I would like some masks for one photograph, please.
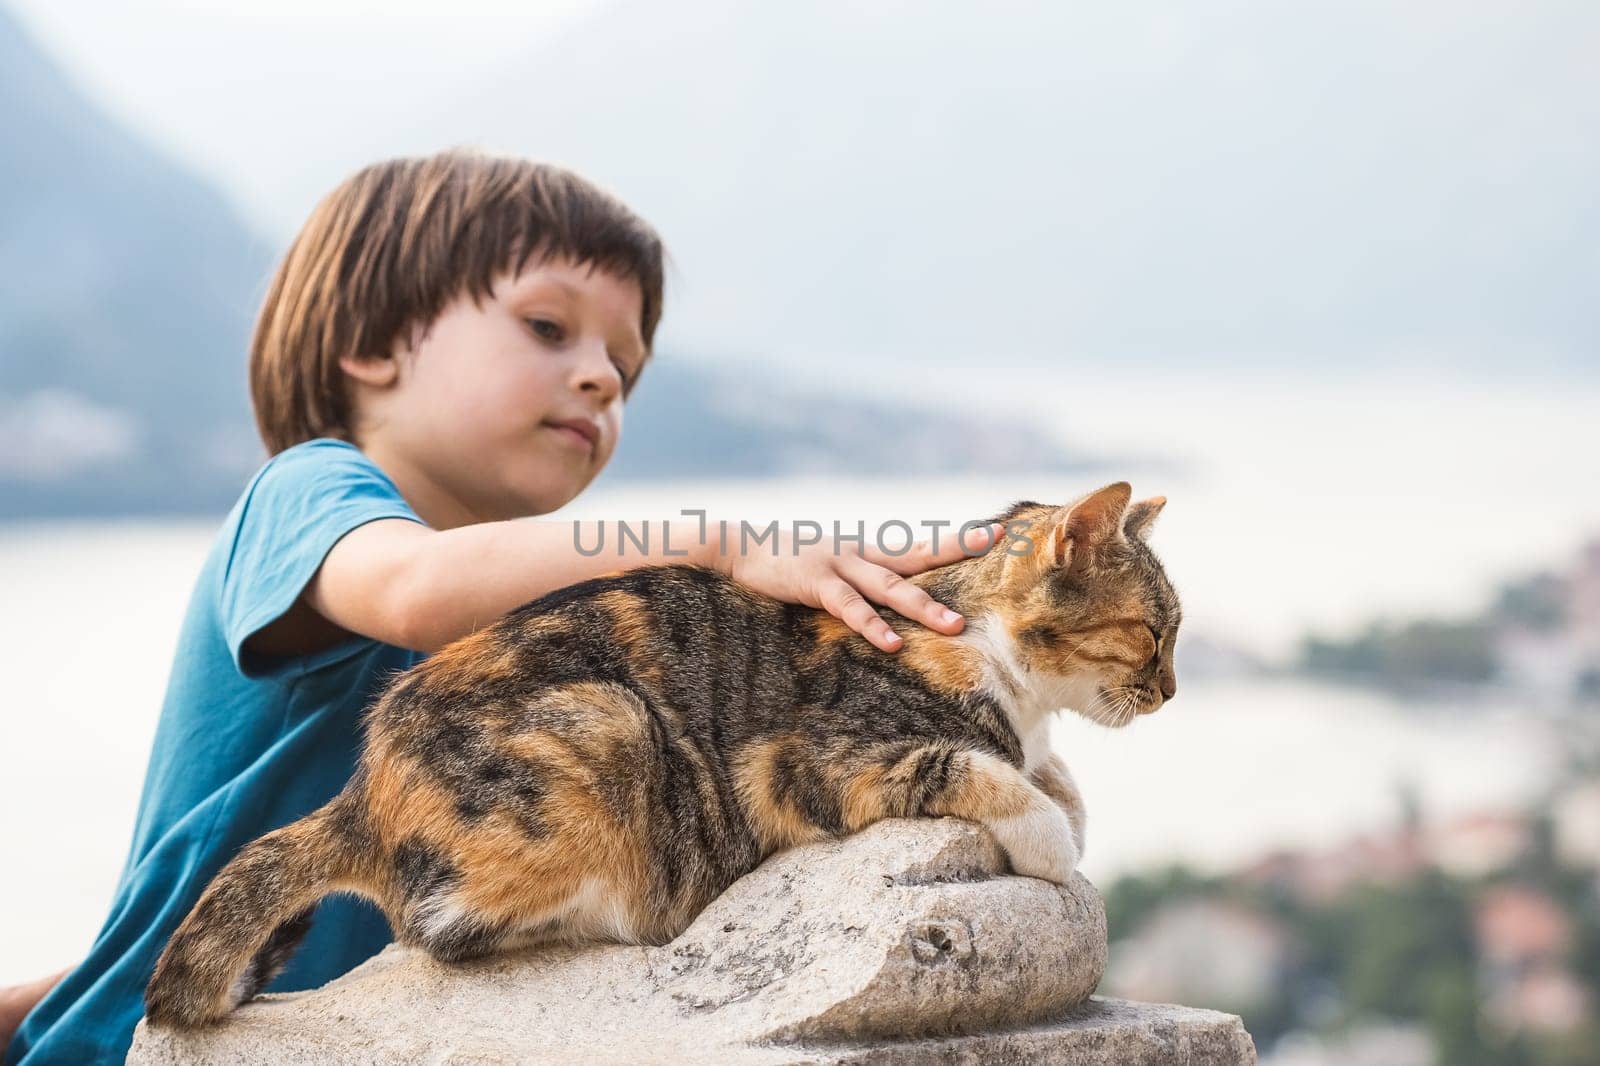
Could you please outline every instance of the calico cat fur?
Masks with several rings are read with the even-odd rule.
[[[322,895],[346,890],[376,901],[400,940],[450,962],[552,940],[663,944],[730,884],[780,848],[857,831],[884,817],[957,816],[987,825],[1019,873],[1064,882],[1082,855],[1084,806],[1065,764],[1047,749],[1048,718],[1067,707],[1113,728],[1158,708],[1175,694],[1172,655],[1180,602],[1144,537],[1165,499],[1131,502],[1128,483],[1117,482],[1064,507],[1019,502],[999,517],[1012,533],[987,553],[909,578],[970,620],[961,635],[945,636],[881,611],[905,640],[899,653],[883,653],[826,612],[764,598],[713,570],[682,565],[635,569],[583,582],[539,598],[400,674],[369,710],[364,754],[349,785],[323,808],[246,846],[215,878],[166,946],[145,994],[149,1024],[188,1027],[210,1023],[257,994],[288,961]]]

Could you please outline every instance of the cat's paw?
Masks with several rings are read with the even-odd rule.
[[[1023,814],[991,820],[989,827],[1007,854],[1014,873],[1034,877],[1064,885],[1075,871],[1081,855],[1073,826],[1065,812],[1053,802],[1046,801],[1033,806]]]
[[[1053,753],[1029,775],[1032,783],[1053,799],[1067,815],[1079,855],[1083,855],[1086,845],[1085,839],[1086,817],[1084,801],[1070,772],[1059,754]]]

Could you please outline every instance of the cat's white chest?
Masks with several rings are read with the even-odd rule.
[[[1051,747],[1048,717],[1042,717],[1019,734],[1023,752],[1023,771],[1027,773],[1032,772],[1035,768],[1048,759],[1052,751]]]
[[[1024,669],[1017,656],[1015,647],[999,618],[987,613],[970,625],[960,638],[979,651],[985,665],[989,691],[1003,707],[1022,745],[1024,772],[1031,771],[1051,755],[1049,725],[1055,713],[1080,695],[1081,683],[1065,678],[1042,678]]]

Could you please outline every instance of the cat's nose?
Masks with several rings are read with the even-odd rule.
[[[1165,700],[1171,700],[1176,695],[1176,680],[1174,675],[1170,675],[1160,678],[1160,690]]]

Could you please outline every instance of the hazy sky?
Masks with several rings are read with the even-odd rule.
[[[18,9],[36,37],[105,108],[228,194],[269,242],[286,243],[323,193],[372,160],[465,144],[564,164],[616,191],[660,229],[673,253],[671,312],[662,337],[708,357],[854,365],[865,357],[965,366],[975,351],[1033,366],[1069,355],[1110,365],[1406,365],[1503,370],[1594,368],[1600,142],[1600,8],[1591,0],[1257,0],[1052,3],[1048,0],[816,0],[790,5],[721,0],[550,0],[540,3],[319,0],[0,0]]]
[[[407,116],[450,87],[471,81],[478,72],[505,64],[569,22],[602,6],[606,0],[452,0],[448,3],[424,0],[230,0],[226,5],[198,0],[0,0],[18,14],[31,32],[97,101],[177,158],[220,183],[256,225],[286,240],[318,194],[372,156],[365,144],[402,138]],[[285,181],[302,193],[285,197]]]

